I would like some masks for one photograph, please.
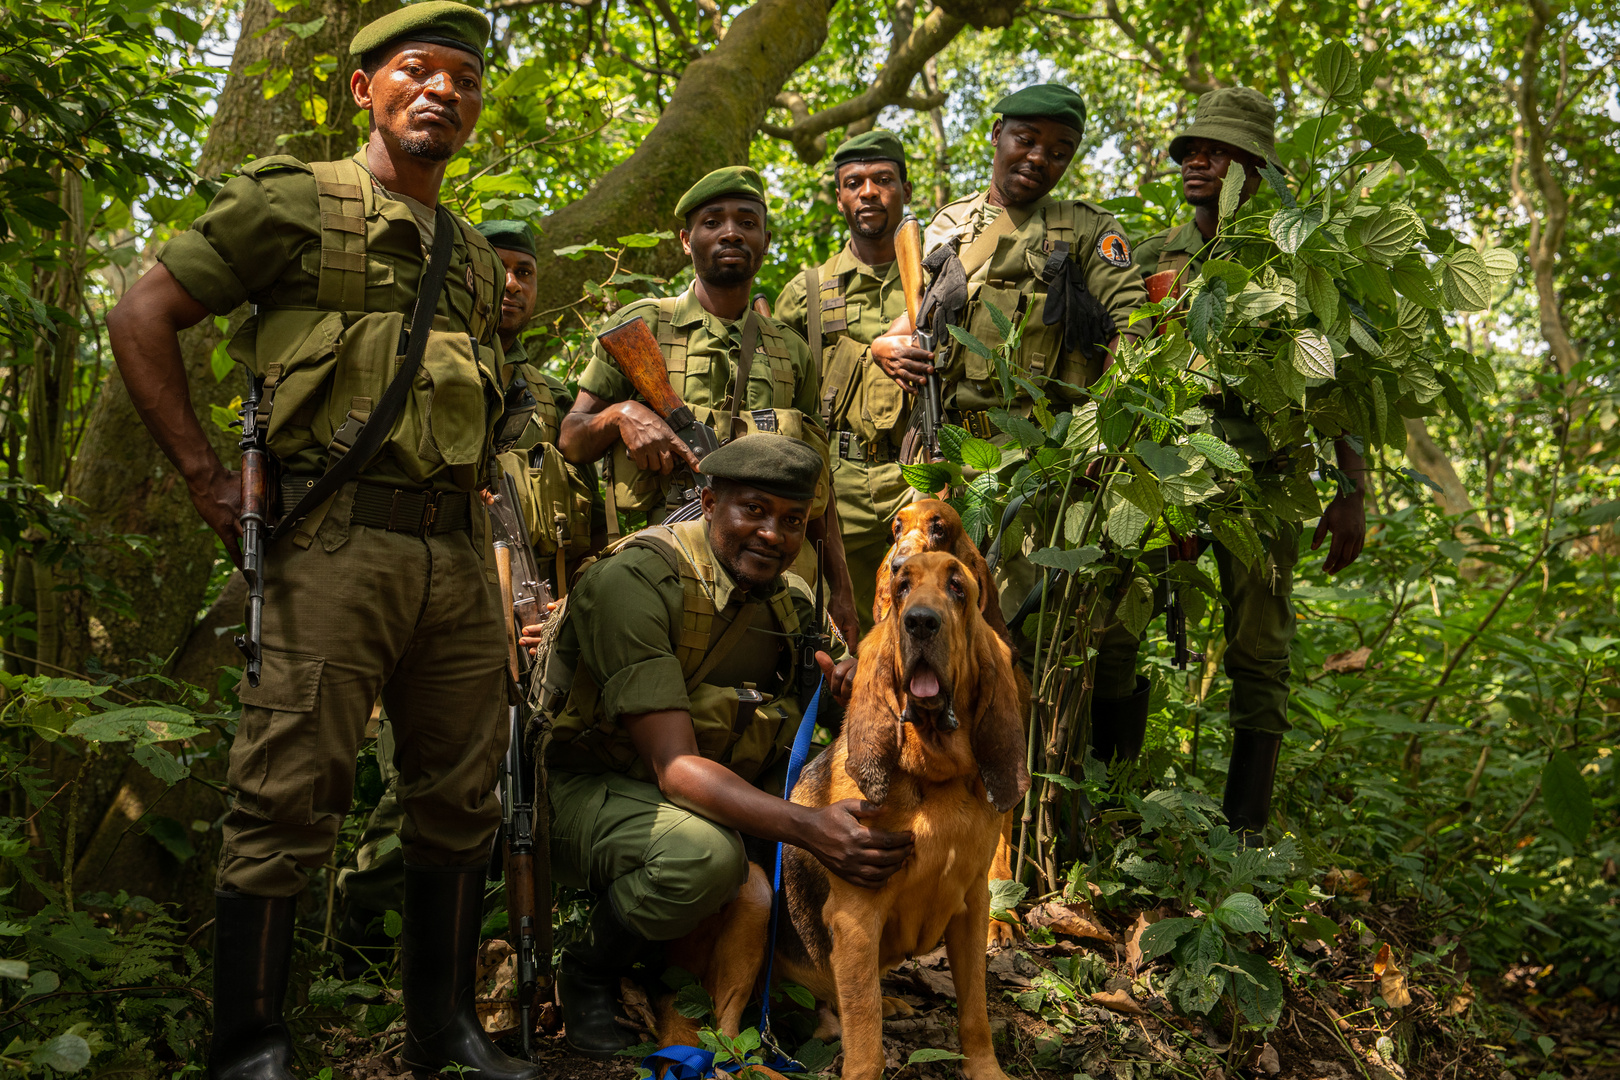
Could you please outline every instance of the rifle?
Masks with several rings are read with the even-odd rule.
[[[772,317],[772,311],[770,302],[764,293],[756,293],[752,295],[751,306],[756,313],[763,318],[768,319]]]
[[[250,687],[260,686],[262,663],[262,615],[264,602],[263,543],[266,524],[268,481],[268,464],[263,435],[258,426],[257,413],[261,399],[263,379],[249,375],[249,389],[243,400],[239,424],[242,434],[239,444],[242,453],[241,476],[242,509],[239,518],[242,528],[242,570],[249,588],[244,632],[234,641],[246,658],[245,677]]]
[[[543,793],[535,790],[534,774],[524,764],[522,706],[509,705],[509,742],[499,782],[502,807],[503,862],[510,933],[516,956],[516,987],[525,1056],[531,1054],[532,1012],[541,991],[549,988],[549,976],[541,967],[551,956],[551,940],[549,859],[545,847],[547,805]],[[545,620],[552,596],[538,570],[520,520],[516,486],[510,474],[502,472],[498,491],[489,506],[499,584],[503,600],[508,649],[508,669],[515,685],[521,687],[530,673],[530,658],[517,642],[522,628]],[[543,896],[546,908],[542,914],[539,901]]]
[[[667,367],[656,337],[644,319],[638,317],[598,335],[598,341],[649,406],[690,449],[699,460],[720,446],[715,430],[698,421],[670,384]],[[699,490],[707,485],[707,477],[695,475],[689,467],[681,467],[673,476],[678,495],[674,502],[679,508],[666,521],[688,520],[697,517]]]
[[[815,657],[818,651],[827,651],[830,644],[828,637],[823,631],[825,618],[823,545],[819,540],[816,544],[817,568],[814,619],[809,629],[801,635],[800,640],[798,701],[801,711],[807,709],[818,685],[821,673]]]
[[[936,343],[933,331],[920,324],[920,307],[924,292],[922,256],[922,228],[917,218],[908,212],[897,229],[894,238],[895,251],[908,313],[913,325],[914,340],[920,348],[933,351]],[[914,414],[914,424],[919,428],[927,461],[937,460],[940,455],[939,430],[943,422],[942,387],[937,368],[928,375],[919,407]]]

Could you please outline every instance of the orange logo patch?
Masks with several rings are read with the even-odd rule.
[[[1116,232],[1110,232],[1102,236],[1097,243],[1097,253],[1104,259],[1117,267],[1128,268],[1131,264],[1131,258],[1129,246],[1124,236]]]

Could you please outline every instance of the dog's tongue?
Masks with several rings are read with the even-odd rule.
[[[909,689],[911,696],[922,699],[931,699],[939,695],[940,687],[937,675],[931,669],[921,668],[913,676],[910,682]]]

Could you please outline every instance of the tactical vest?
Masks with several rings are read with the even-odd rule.
[[[785,336],[769,321],[761,320],[758,347],[748,381],[759,379],[762,360],[767,367],[772,388],[772,408],[742,409],[737,416],[747,432],[764,431],[786,435],[808,443],[826,458],[826,446],[793,405],[798,378]],[[608,520],[610,529],[615,529],[618,510],[644,512],[652,519],[663,516],[669,494],[666,479],[655,471],[639,469],[620,441],[616,442],[610,459]],[[658,298],[659,315],[656,334],[672,386],[680,393],[692,363],[711,364],[710,357],[688,356],[688,345],[691,329],[681,330],[672,323],[678,297]],[[735,380],[718,406],[688,405],[698,421],[716,430],[723,441],[733,433],[720,431],[729,415]],[[830,495],[830,480],[824,469],[810,512],[811,519],[821,516]]]
[[[683,591],[681,622],[672,629],[671,648],[685,679],[698,748],[703,757],[722,763],[747,781],[755,779],[789,750],[801,716],[793,691],[799,621],[792,592],[805,586],[795,575],[785,574],[777,590],[765,601],[772,633],[782,635],[787,648],[777,667],[786,674],[778,695],[766,694],[754,685],[724,686],[705,681],[730,651],[736,637],[753,631],[732,629],[738,620],[753,617],[746,605],[719,634],[713,592],[717,570],[704,521],[688,521],[669,526],[653,526],[623,539],[608,550],[604,560],[629,547],[645,547],[659,554],[680,577]],[[543,708],[553,713],[548,766],[567,771],[622,773],[643,781],[653,777],[616,719],[601,714],[600,689],[583,661],[558,650],[547,659]],[[758,704],[744,704],[742,698],[749,691],[761,694]],[[612,612],[592,612],[594,616],[612,618]]]
[[[305,252],[303,270],[318,281],[315,307],[262,305],[232,338],[229,354],[265,380],[258,420],[271,452],[294,473],[314,475],[351,446],[396,372],[406,350],[410,313],[395,285],[395,265],[368,253],[395,225],[381,214],[381,201],[370,176],[356,160],[305,163],[286,155],[256,160],[243,170],[250,177],[284,168],[314,175],[321,223],[319,252]],[[466,222],[454,218],[467,248],[460,268],[454,258],[439,308],[453,314],[435,314],[424,359],[410,394],[376,460],[391,459],[409,484],[473,490],[482,483],[493,459],[492,435],[501,410],[504,385],[494,335],[499,310],[496,283],[505,277],[492,246]]]
[[[838,431],[854,432],[869,452],[893,433],[896,442],[905,417],[905,391],[870,358],[870,343],[861,343],[848,334],[848,302],[844,292],[846,276],[834,272],[843,254],[839,252],[818,267],[806,271],[807,328],[812,354],[821,362],[821,419],[831,438]]]
[[[1034,212],[1042,215],[1044,229],[1037,235],[1019,235],[1024,229],[1012,229],[976,252],[972,241],[959,249],[969,281],[969,299],[962,318],[965,329],[992,350],[1006,342],[987,307],[993,304],[1016,325],[1024,321],[1024,333],[1014,363],[1022,373],[1053,378],[1076,387],[1086,387],[1102,373],[1102,363],[1088,359],[1082,352],[1062,353],[1061,327],[1042,324],[1050,272],[1047,268],[1054,256],[1076,260],[1078,200],[1050,200]],[[973,383],[974,401],[990,402],[1000,396],[993,359],[984,358],[953,339],[950,343],[936,343],[936,347],[948,349],[942,370],[947,387],[961,378]],[[1080,396],[1063,386],[1049,382],[1046,392],[1059,401],[1078,400]],[[1028,403],[1021,393],[1020,402],[1027,411]]]

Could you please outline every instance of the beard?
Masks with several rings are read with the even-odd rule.
[[[744,250],[744,254],[749,256],[748,265],[719,265],[718,260],[710,256],[701,264],[694,263],[695,274],[708,285],[718,287],[730,287],[746,283],[755,276],[756,268],[750,253]],[[736,249],[724,249],[728,251]]]
[[[447,161],[456,151],[450,140],[435,134],[423,132],[403,135],[399,141],[401,149],[411,156],[432,162]]]
[[[888,230],[889,220],[886,211],[881,221],[863,222],[858,213],[847,216],[846,222],[851,231],[865,239],[874,240],[881,240]]]
[[[1209,195],[1199,196],[1193,196],[1187,195],[1184,190],[1184,201],[1190,205],[1196,207],[1217,207],[1219,203],[1219,190]]]

